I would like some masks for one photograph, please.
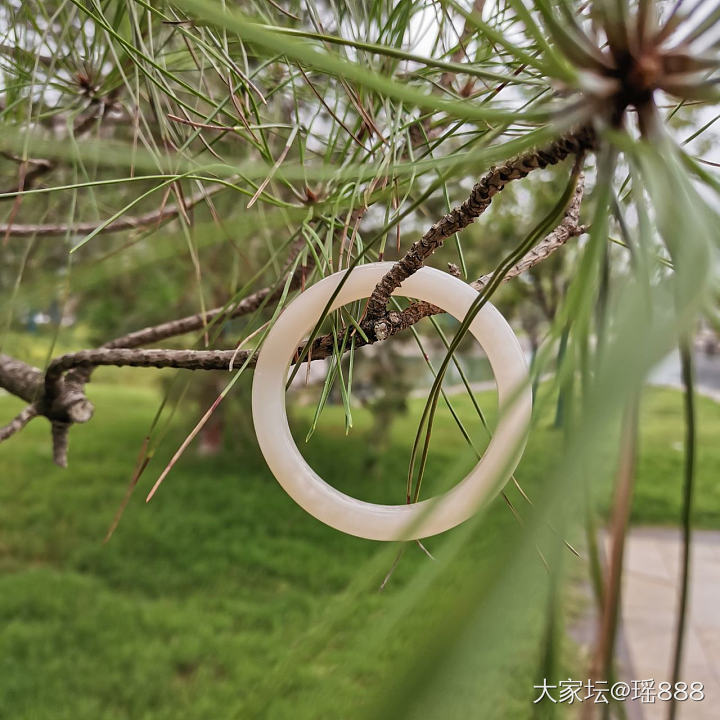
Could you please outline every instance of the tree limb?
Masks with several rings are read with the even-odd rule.
[[[89,380],[94,368],[99,365],[229,370],[231,360],[240,364],[247,359],[247,352],[225,351],[162,350],[140,351],[132,349],[151,342],[156,342],[203,328],[212,322],[242,316],[254,311],[265,302],[278,298],[284,290],[284,283],[280,282],[273,286],[262,289],[235,303],[140,330],[111,340],[100,349],[68,354],[51,362],[46,372],[0,352],[0,387],[30,403],[37,415],[43,415],[51,421],[54,461],[64,467],[67,461],[68,432],[73,422],[87,422],[92,416],[94,408],[84,393],[84,386]],[[0,433],[0,442],[19,430],[17,417]],[[286,260],[286,270],[291,267],[300,251],[302,243],[294,243]],[[302,271],[296,271],[290,281],[289,288],[296,289],[302,283]]]
[[[283,284],[271,288],[265,288],[230,306],[215,309],[133,332],[110,341],[101,348],[70,353],[54,359],[44,372],[16,359],[0,353],[0,386],[30,403],[29,407],[0,432],[0,442],[14,434],[35,416],[42,414],[51,421],[54,459],[58,465],[66,466],[69,427],[76,422],[85,422],[92,417],[93,407],[84,395],[84,386],[96,366],[168,367],[193,370],[228,370],[246,362],[252,368],[255,363],[254,351],[212,350],[139,349],[139,346],[200,329],[219,318],[237,317],[253,311],[266,301],[278,297],[282,292]],[[584,191],[584,177],[580,173],[573,197],[561,223],[507,273],[506,281],[532,268],[566,243],[569,238],[582,234],[587,229],[579,224],[579,213]],[[415,302],[401,312],[386,313],[374,323],[366,341],[359,334],[355,334],[355,347],[386,339],[418,322],[423,317],[444,312],[441,308],[425,302]],[[333,355],[335,343],[331,334],[316,339],[307,358],[320,359]],[[472,197],[455,211],[456,217],[467,216],[466,208],[475,213],[482,205],[471,203]],[[479,291],[485,286],[493,275],[485,275],[471,285]],[[295,289],[301,282],[302,273],[295,273],[290,286]],[[436,224],[436,240],[447,225]],[[292,247],[291,258],[296,257],[297,247]],[[346,333],[356,333],[355,328],[345,328]],[[542,150],[535,155],[542,160]],[[489,204],[492,193],[484,202]],[[511,174],[505,181],[516,178]]]
[[[253,312],[266,302],[279,298],[284,291],[285,283],[279,282],[272,286],[266,287],[236,302],[212,309],[203,313],[198,313],[175,320],[144,328],[114,339],[103,344],[102,348],[134,348],[153,343],[205,328],[211,324],[242,316]],[[83,387],[90,379],[93,365],[85,365],[76,368],[68,374],[68,380]],[[290,271],[305,241],[301,237],[297,242],[293,243],[285,263],[284,274]],[[295,290],[301,285],[303,278],[303,269],[294,272],[288,286],[288,290]]]
[[[235,358],[235,366],[249,357],[250,351],[220,350],[163,349],[119,348],[98,348],[69,353],[54,359],[48,367],[45,377],[45,387],[51,393],[52,387],[61,379],[63,374],[70,370],[83,367],[92,368],[99,366],[117,366],[169,368],[196,370],[229,370],[231,359]]]
[[[0,353],[0,386],[12,394],[30,403],[34,403],[41,393],[41,388],[43,380],[43,374],[39,369],[10,356]]]
[[[199,330],[215,322],[221,322],[248,314],[256,310],[262,304],[279,298],[285,289],[282,283],[276,286],[264,288],[228,306],[215,308],[203,313],[199,313],[145,328],[114,339],[104,344],[104,348],[133,348],[157,342],[180,335]],[[301,280],[301,273],[297,272],[292,278],[289,289],[294,290],[300,286]]]
[[[503,190],[509,182],[526,177],[531,171],[559,163],[572,154],[579,154],[592,147],[595,141],[594,130],[584,127],[556,140],[545,149],[533,149],[490,170],[474,187],[468,199],[438,221],[422,236],[378,283],[367,304],[366,323],[370,326],[385,314],[390,295],[406,279],[420,268],[424,262],[446,239],[473,222],[488,208],[495,194]]]
[[[587,229],[579,224],[579,214],[585,188],[585,178],[581,172],[578,178],[573,196],[563,219],[559,225],[552,231],[534,248],[527,253],[504,277],[502,282],[506,282],[529,270],[565,244],[571,238],[583,234]],[[390,312],[374,324],[373,331],[379,341],[410,327],[424,317],[446,312],[441,308],[423,301],[419,301],[411,304],[402,312]],[[492,272],[471,283],[472,287],[481,292],[492,278]]]
[[[99,230],[99,234],[109,234],[134,229],[138,229],[161,223],[177,216],[180,212],[188,210],[207,198],[226,188],[226,185],[213,185],[199,191],[188,198],[182,207],[177,203],[169,204],[161,208],[136,216],[121,217],[107,224]],[[103,224],[96,221],[74,223],[58,223],[26,224],[10,223],[0,229],[6,236],[19,237],[25,237],[38,235],[46,237],[63,236],[69,233],[84,235],[96,230]]]
[[[141,349],[136,346],[150,340],[165,337],[201,327],[202,315],[195,315],[125,336],[133,345],[116,347],[124,338],[112,341],[102,348],[77,351],[55,358],[49,365],[44,377],[46,393],[52,395],[54,385],[60,381],[65,373],[76,368],[93,368],[99,366],[120,366],[169,368],[195,370],[230,370],[232,360],[234,368],[246,361],[255,351],[241,350]],[[503,281],[508,281],[535,266],[564,244],[569,238],[580,234],[581,226],[577,225],[577,217],[585,183],[580,180],[570,207],[562,223],[508,272]],[[423,302],[415,302],[402,312],[391,313],[382,322],[387,325],[381,331],[376,327],[377,340],[383,340],[407,328],[424,317],[445,312],[442,308]],[[329,334],[315,340],[309,356],[313,359],[322,359],[332,354],[334,345],[333,335]],[[42,375],[39,370],[27,366],[25,372],[34,388]],[[476,290],[482,290],[492,277],[489,273],[471,284]],[[249,306],[257,306],[259,296],[268,294],[268,288],[246,299]],[[22,362],[0,355],[0,372],[5,361],[14,366],[25,366]],[[356,347],[372,343],[356,336]],[[16,383],[15,388],[24,391],[22,397],[27,398],[27,389]],[[254,358],[250,358],[249,366],[255,366]],[[205,313],[206,318],[220,309]],[[345,332],[353,332],[349,327]],[[0,384],[4,384],[1,375]]]
[[[38,415],[37,408],[33,405],[28,405],[25,409],[20,412],[11,422],[3,427],[0,427],[0,442],[4,441],[23,428],[31,420]]]

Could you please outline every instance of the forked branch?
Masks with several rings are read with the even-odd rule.
[[[206,350],[144,349],[139,347],[204,328],[211,324],[253,312],[266,302],[279,298],[286,284],[282,282],[227,306],[139,330],[108,342],[103,347],[66,354],[51,361],[45,372],[0,353],[0,386],[31,404],[11,422],[0,430],[0,441],[10,437],[36,416],[43,415],[51,421],[54,459],[58,465],[66,465],[69,428],[75,423],[89,421],[94,409],[85,395],[84,388],[94,368],[102,365],[227,371],[245,364],[251,368],[255,362],[254,351],[213,349]],[[386,306],[390,295],[404,280],[421,267],[424,261],[448,237],[469,224],[486,210],[495,194],[503,189],[508,182],[524,177],[534,170],[559,162],[572,154],[580,155],[595,142],[592,130],[583,130],[555,141],[547,150],[533,150],[492,169],[474,188],[469,198],[430,228],[380,282],[371,296],[363,323],[367,338],[363,339],[354,328],[346,328],[344,332],[355,334],[355,347],[386,339],[408,328],[424,317],[443,312],[442,308],[423,302],[415,302],[401,312],[386,312]],[[504,276],[506,281],[532,268],[584,229],[579,223],[580,206],[584,191],[584,178],[580,174],[572,200],[561,223]],[[335,342],[330,334],[314,340],[307,358],[320,359],[333,355]],[[301,273],[296,271],[290,279],[289,289],[296,289],[301,283]],[[480,291],[487,283],[491,276],[486,275],[471,284]],[[289,268],[297,254],[298,246],[291,247]],[[190,202],[198,202],[209,194],[207,188],[200,197],[193,197]],[[167,207],[163,212],[178,211],[175,207]],[[297,350],[302,357],[304,347]]]
[[[473,222],[486,211],[495,195],[500,192],[512,181],[524,178],[535,170],[559,163],[571,155],[580,155],[595,145],[595,133],[590,127],[584,127],[558,139],[544,149],[534,149],[491,169],[473,188],[469,197],[428,229],[425,233],[378,283],[368,302],[366,314],[367,322],[372,323],[385,314],[390,295],[406,279],[421,267],[426,259],[450,237]]]

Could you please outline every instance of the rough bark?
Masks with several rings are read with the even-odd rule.
[[[384,315],[391,294],[404,280],[417,271],[431,254],[443,244],[444,240],[466,227],[483,214],[496,194],[504,189],[509,182],[526,177],[532,171],[559,163],[569,156],[582,153],[594,145],[595,135],[591,128],[582,128],[558,139],[544,149],[534,149],[493,168],[476,184],[467,200],[444,216],[425,233],[378,283],[368,302],[366,314],[367,323],[371,323]]]
[[[175,217],[225,188],[225,185],[215,185],[203,189],[189,197],[182,208],[178,203],[168,204],[161,208],[140,215],[121,217],[105,225],[99,232],[103,234],[109,234],[128,230],[139,229],[162,223]],[[96,221],[89,222],[29,224],[10,223],[0,229],[5,235],[13,237],[22,237],[39,236],[43,237],[64,236],[68,233],[83,235],[94,231],[101,225]]]
[[[274,288],[265,288],[254,293],[241,300],[226,307],[219,307],[203,313],[199,313],[175,320],[142,329],[114,339],[105,344],[104,348],[135,348],[199,330],[213,323],[221,322],[248,314],[256,310],[265,302],[270,302],[279,298],[283,294],[284,286],[280,284]],[[289,289],[294,290],[300,286],[301,280],[301,273],[296,273],[291,281]]]
[[[43,374],[39,369],[0,352],[0,387],[31,404],[41,396],[41,392],[43,380]]]
[[[580,174],[571,202],[561,223],[534,248],[527,253],[505,276],[503,280],[505,282],[527,271],[541,262],[563,245],[571,238],[583,234],[587,229],[579,223],[579,214],[585,187],[584,175]],[[444,310],[427,302],[421,301],[410,304],[403,312],[390,312],[374,324],[373,330],[377,339],[381,340],[408,328],[424,317],[444,312]],[[482,291],[492,278],[492,274],[487,274],[470,284],[478,291]]]
[[[22,411],[8,424],[0,428],[0,442],[10,437],[14,434],[19,431],[31,420],[37,416],[38,412],[34,405],[29,405]]]
[[[110,341],[100,348],[70,353],[54,359],[45,372],[9,356],[0,354],[0,386],[29,403],[28,407],[8,425],[0,429],[0,441],[11,436],[37,415],[43,415],[51,421],[54,460],[59,465],[66,466],[69,428],[76,422],[87,422],[92,416],[94,408],[84,394],[84,388],[94,368],[100,365],[188,369],[193,370],[231,370],[245,363],[251,368],[255,363],[254,350],[210,350],[139,349],[144,345],[200,329],[213,322],[243,315],[254,311],[265,302],[279,298],[283,291],[284,283],[261,290],[234,304],[139,330]],[[494,195],[510,181],[524,177],[532,170],[559,162],[571,154],[580,154],[595,141],[590,130],[582,130],[572,135],[559,139],[546,150],[534,150],[491,170],[474,188],[469,198],[434,225],[383,278],[371,296],[362,326],[368,330],[366,340],[352,327],[344,331],[355,335],[355,347],[385,339],[407,328],[427,316],[443,312],[442,308],[423,302],[415,302],[401,312],[386,312],[385,308],[390,295],[404,279],[421,267],[425,258],[441,245],[444,239],[469,224],[488,207]],[[584,178],[580,175],[572,201],[561,224],[509,271],[503,279],[507,281],[536,265],[574,236],[581,234],[586,229],[578,224],[580,205],[584,190]],[[306,359],[320,359],[333,355],[334,349],[333,336],[327,335],[314,341]],[[286,272],[293,265],[301,246],[296,244],[290,250]],[[488,274],[471,284],[479,291],[490,281]],[[295,272],[289,286],[296,289],[302,282],[302,272]],[[193,197],[190,202],[198,202],[210,192],[206,189],[200,197]],[[163,212],[181,210],[166,207]],[[299,356],[305,348],[297,348]]]

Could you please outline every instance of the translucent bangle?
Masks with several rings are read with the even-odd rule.
[[[252,413],[259,446],[271,471],[290,496],[311,515],[340,531],[364,538],[387,541],[417,539],[446,531],[471,517],[482,504],[498,493],[516,467],[525,446],[532,408],[532,397],[524,355],[513,331],[498,310],[487,302],[471,323],[470,331],[484,349],[494,374],[498,392],[499,420],[491,441],[481,459],[463,480],[444,494],[412,504],[385,505],[366,502],[344,494],[327,483],[310,467],[299,451],[289,429],[285,401],[285,389],[289,365],[301,342],[315,325],[346,272],[338,272],[320,281],[299,295],[279,316],[263,343],[254,373],[252,396]],[[427,301],[442,308],[459,320],[463,319],[478,294],[471,286],[442,271],[424,267],[408,278],[394,294]],[[378,282],[394,264],[386,262],[358,266],[352,271],[330,306],[332,310],[370,295]]]

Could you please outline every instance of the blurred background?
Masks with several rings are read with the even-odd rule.
[[[44,720],[203,718],[495,718],[590,717],[588,703],[538,700],[544,683],[559,700],[560,680],[591,680],[603,642],[610,644],[596,680],[674,682],[702,682],[705,700],[611,702],[612,717],[715,718],[720,704],[720,342],[717,330],[717,105],[714,97],[679,98],[663,90],[657,104],[678,157],[703,163],[705,175],[678,168],[634,126],[602,128],[600,150],[585,157],[584,231],[534,268],[500,287],[491,299],[517,333],[532,373],[535,412],[527,450],[505,490],[466,524],[421,543],[376,543],[340,534],[303,512],[274,480],[256,445],[250,407],[252,373],[99,366],[84,390],[96,409],[92,421],[71,427],[67,469],[55,466],[48,422],[40,417],[0,444],[0,718]],[[531,59],[564,54],[566,46],[543,43],[549,3],[494,2],[242,3],[218,21],[218,3],[0,2],[3,137],[0,141],[0,352],[42,369],[65,353],[91,348],[138,329],[226,305],[299,274],[307,286],[356,258],[397,260],[431,224],[463,199],[489,166],[565,132],[562,102],[587,88],[568,79],[575,56],[538,68]],[[426,318],[394,338],[301,366],[286,395],[293,437],[313,468],[337,489],[371,502],[404,503],[413,445],[433,382],[460,324],[444,314]],[[463,336],[442,380],[423,481],[424,498],[456,484],[482,455],[497,421],[496,387],[482,347]],[[492,272],[540,218],[551,216],[571,174],[572,159],[507,186],[477,223],[450,237],[429,263],[470,281]],[[275,312],[301,289],[299,283],[253,312],[158,344],[165,349],[256,348]],[[565,2],[556,14],[570,28],[569,7],[583,28],[600,23],[606,4]],[[0,424],[8,422],[28,404],[0,387]],[[717,9],[703,3],[689,21],[715,31]],[[671,3],[657,2],[657,22],[688,18]],[[674,253],[707,240],[709,261]],[[221,394],[223,398],[178,459],[173,457]],[[439,106],[402,94],[404,86],[428,93]],[[697,193],[678,203],[678,177]],[[303,52],[328,49],[328,67]],[[155,498],[146,504],[147,492],[170,469]],[[603,147],[620,157],[609,170]],[[649,3],[627,3],[630,17]],[[713,36],[706,54],[718,59]]]

